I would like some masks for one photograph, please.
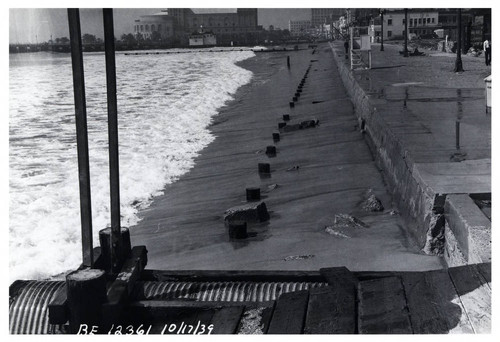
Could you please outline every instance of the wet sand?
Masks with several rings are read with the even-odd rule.
[[[315,55],[311,50],[257,54],[254,58],[242,62],[241,66],[255,72],[252,82],[239,90],[235,98],[214,119],[210,129],[216,138],[195,161],[195,167],[173,184],[166,186],[164,195],[155,199],[150,207],[141,213],[142,221],[131,229],[132,245],[146,245],[148,250],[148,268],[171,270],[317,270],[322,267],[345,266],[354,271],[400,270],[425,270],[443,268],[442,258],[422,254],[407,238],[400,217],[392,214],[393,205],[367,144],[359,129],[351,104],[342,85],[328,45],[320,45]],[[270,214],[270,221],[249,226],[248,231],[253,235],[246,240],[230,240],[223,219],[224,212],[231,207],[246,203],[245,187],[259,186]],[[292,123],[314,118],[320,121],[319,127],[281,134],[281,140],[275,144],[278,152],[276,157],[268,158],[264,152],[266,147],[273,144],[272,136],[283,114],[290,114]],[[327,234],[323,228],[333,224],[335,214],[349,213],[366,223],[369,227],[354,229],[342,237]],[[383,212],[364,212],[360,204],[369,188],[380,198],[385,208]],[[308,65],[312,66],[301,97],[292,110],[288,105]],[[260,178],[256,166],[261,162],[270,162],[272,172],[270,178]],[[309,256],[304,259],[285,260],[288,256]],[[286,67],[286,55],[291,57],[291,70]],[[298,165],[298,170],[286,171]]]

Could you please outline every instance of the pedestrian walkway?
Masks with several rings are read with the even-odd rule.
[[[400,53],[401,45],[385,44],[385,51],[380,51],[380,44],[372,45],[372,69],[350,71],[349,61],[344,58],[342,42],[333,42],[331,45],[342,76],[356,108],[357,115],[364,124],[377,149],[394,195],[400,206],[410,231],[427,252],[433,248],[428,245],[445,230],[444,220],[438,230],[435,226],[444,212],[447,222],[451,221],[446,208],[454,206],[449,195],[456,194],[480,196],[491,204],[491,110],[486,110],[485,87],[484,78],[490,74],[492,68],[485,65],[483,57],[463,56],[464,73],[453,72],[456,55],[433,51],[423,50],[424,56],[403,57]],[[469,262],[483,251],[481,261],[490,261],[490,224],[481,224],[477,235],[471,228],[463,232],[452,226],[449,231],[456,235],[464,262]],[[470,197],[468,209],[482,213]],[[449,236],[445,243],[453,241],[455,237]],[[472,253],[469,244],[478,250]],[[451,256],[446,260],[453,263]],[[468,220],[462,217],[460,221]]]

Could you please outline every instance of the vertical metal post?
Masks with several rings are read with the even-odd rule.
[[[384,51],[384,40],[383,42],[384,36],[384,10],[382,10],[380,11],[381,17],[381,44],[380,51]]]
[[[354,40],[353,38],[354,30],[352,26],[350,28],[350,42],[349,47],[350,67],[351,65],[350,69],[353,70],[353,44]]]
[[[459,150],[460,148],[460,121],[456,121],[456,149]]]
[[[83,62],[79,10],[77,9],[67,9],[70,38],[72,66],[74,94],[76,125],[78,166],[79,176],[80,204],[82,244],[82,265],[92,267],[94,262],[93,254],[91,202],[90,179],[89,164],[86,105]]]
[[[404,9],[405,19],[405,23],[404,42],[404,57],[408,57],[409,56],[408,53],[408,9],[406,8]]]
[[[112,9],[103,9],[104,38],[105,46],[106,77],[107,85],[108,126],[109,152],[110,184],[111,232],[110,247],[111,265],[113,273],[118,272],[121,262],[122,248],[120,218],[120,202],[119,177],[118,131],[117,108],[116,83],[115,48],[114,41],[113,13]]]
[[[457,28],[457,41],[456,56],[455,67],[454,72],[464,72],[463,68],[461,56],[461,50],[462,30],[461,17],[462,17],[461,13],[461,9],[458,9]]]

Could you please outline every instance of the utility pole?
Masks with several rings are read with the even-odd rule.
[[[457,39],[456,56],[455,67],[454,72],[464,72],[463,68],[461,56],[461,40],[462,36],[461,31],[462,31],[461,18],[461,9],[458,9],[458,12],[457,17],[458,15],[457,24]]]
[[[405,18],[405,22],[404,41],[404,52],[403,56],[406,57],[408,57],[408,35],[408,9],[406,8],[404,10]]]
[[[385,10],[381,9],[380,11],[381,21],[381,44],[380,51],[384,51],[384,40],[383,42],[384,36],[384,16]]]

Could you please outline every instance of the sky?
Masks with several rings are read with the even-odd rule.
[[[48,41],[51,37],[54,39],[60,37],[69,37],[67,22],[67,14],[66,9],[59,8],[53,9],[19,8],[21,9],[9,9],[9,43],[32,43]],[[258,24],[267,29],[270,24],[283,29],[288,28],[288,20],[299,20],[310,19],[310,9],[300,8],[291,9],[283,8],[267,8],[263,9],[258,9]],[[122,8],[114,9],[115,36],[119,38],[122,34],[132,32],[133,21],[143,15],[159,12],[161,8],[136,8],[130,9]],[[103,38],[102,17],[102,9],[80,9],[81,27],[82,34],[87,33]]]

